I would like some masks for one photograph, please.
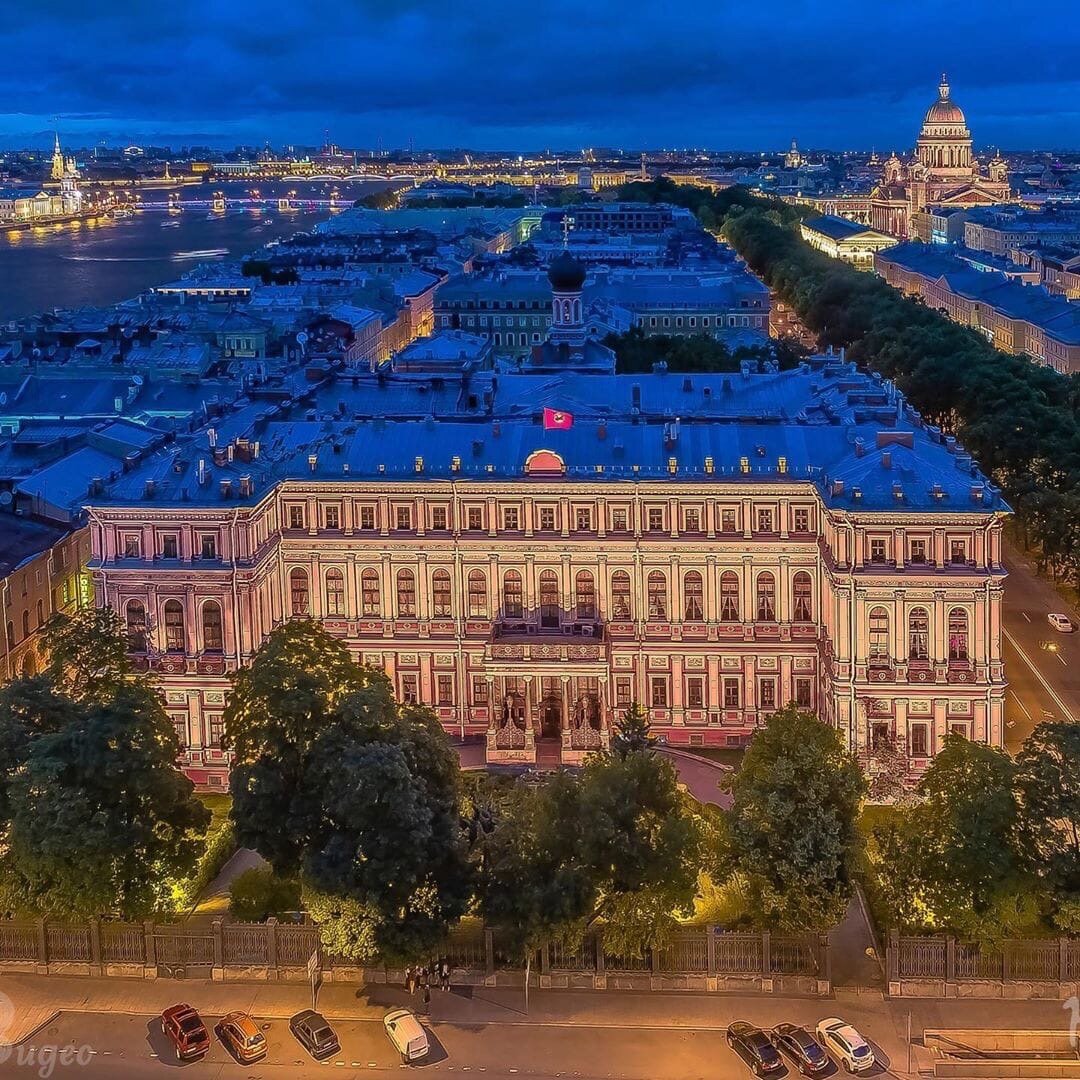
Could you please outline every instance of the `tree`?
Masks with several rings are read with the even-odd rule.
[[[137,684],[119,686],[110,702],[72,704],[66,724],[33,738],[24,765],[9,786],[10,823],[4,862],[9,887],[40,911],[70,918],[113,913],[131,919],[169,908],[171,881],[193,869],[211,815],[193,793],[193,784],[174,767],[179,748],[175,732],[158,698]],[[64,710],[56,707],[51,714],[58,718]]]
[[[108,701],[122,685],[131,682],[135,673],[130,661],[126,630],[121,616],[112,608],[85,607],[72,614],[56,613],[46,623],[41,636],[49,661],[47,670],[52,687],[78,701]]]
[[[761,924],[789,932],[827,931],[841,919],[852,894],[852,870],[858,847],[856,820],[866,784],[861,770],[835,730],[791,704],[768,717],[765,727],[756,733],[731,784],[733,802],[727,818],[728,849],[722,863],[727,872],[743,877]]]
[[[300,886],[294,881],[279,879],[270,868],[260,866],[247,869],[233,881],[230,887],[230,914],[237,920],[249,922],[261,922],[272,916],[278,918],[289,913],[299,911],[302,903]]]
[[[651,726],[646,712],[638,702],[634,702],[626,711],[621,721],[617,723],[611,737],[610,749],[613,754],[620,759],[624,759],[631,754],[651,750],[657,741],[651,734]]]
[[[257,849],[282,878],[300,877],[306,889],[326,898],[326,910],[371,921],[371,927],[351,932],[352,941],[372,941],[384,956],[411,957],[435,947],[467,905],[471,885],[461,827],[457,760],[431,710],[397,704],[385,675],[353,664],[346,648],[311,622],[290,623],[273,633],[247,669],[237,673],[225,719],[229,742],[237,754],[231,778],[232,812],[239,842]]]

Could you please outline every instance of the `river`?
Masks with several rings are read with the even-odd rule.
[[[177,278],[199,262],[241,257],[274,240],[309,228],[329,215],[329,210],[282,212],[275,210],[235,210],[213,216],[205,210],[189,210],[176,215],[150,211],[137,213],[132,217],[83,222],[26,230],[0,230],[0,320],[48,310],[110,304],[134,296],[148,288]],[[333,187],[344,197],[355,198],[393,185],[381,181],[298,184],[231,182],[179,188],[181,198],[206,198],[208,191],[223,191],[231,197],[257,186],[263,196],[296,190],[300,197],[325,198]],[[164,201],[169,189],[158,188],[141,190],[145,200]]]

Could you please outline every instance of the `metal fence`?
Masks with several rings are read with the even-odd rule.
[[[1080,979],[1080,939],[1012,939],[1002,942],[1000,947],[987,947],[959,941],[952,937],[903,937],[893,932],[886,954],[889,982],[909,980],[1024,982],[1068,982]]]

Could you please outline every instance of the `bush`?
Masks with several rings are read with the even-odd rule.
[[[236,837],[231,822],[226,819],[213,824],[205,839],[205,845],[192,876],[180,883],[177,892],[177,907],[183,909],[190,909],[197,903],[201,895],[210,884],[214,880],[237,849]]]
[[[248,922],[261,922],[272,916],[278,918],[301,909],[300,887],[295,881],[278,878],[268,866],[248,869],[233,881],[230,891],[230,913],[235,919]]]

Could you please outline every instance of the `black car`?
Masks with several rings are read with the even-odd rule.
[[[758,1077],[770,1076],[784,1069],[783,1062],[777,1050],[765,1032],[745,1021],[736,1021],[729,1026],[727,1032],[727,1040],[730,1047],[741,1057]]]
[[[305,1010],[291,1017],[289,1024],[292,1034],[316,1060],[320,1060],[340,1050],[338,1037],[322,1015],[312,1010]]]
[[[772,1031],[773,1043],[799,1070],[804,1076],[815,1076],[827,1071],[830,1065],[830,1059],[815,1037],[804,1028],[793,1024],[781,1024]]]

